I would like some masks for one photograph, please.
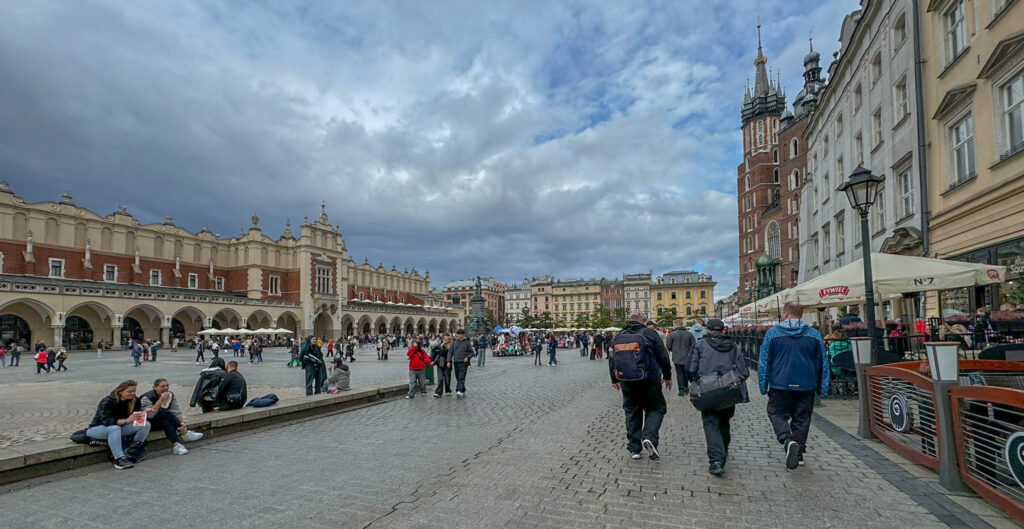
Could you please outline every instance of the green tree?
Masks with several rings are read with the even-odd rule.
[[[625,307],[615,308],[612,314],[612,325],[618,327],[624,326],[628,318],[628,312]]]
[[[593,327],[600,329],[606,328],[612,325],[612,316],[610,308],[598,307],[590,317],[590,322]]]
[[[552,314],[548,311],[544,311],[541,315],[537,325],[541,328],[554,328],[554,322]]]
[[[494,312],[489,308],[485,308],[485,315],[488,325],[488,329],[492,329],[496,324],[496,318]]]
[[[577,315],[575,322],[575,328],[591,328],[590,314],[585,313]]]
[[[528,309],[523,309],[518,325],[523,328],[530,328],[534,327],[536,323],[536,319],[533,317]]]
[[[672,327],[673,323],[677,316],[676,308],[668,308],[662,311],[657,317],[655,321],[657,326],[660,328],[667,328]]]

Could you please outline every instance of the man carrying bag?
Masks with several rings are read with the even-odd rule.
[[[703,340],[698,341],[691,358],[689,369],[695,380],[689,389],[691,401],[701,413],[706,440],[710,474],[718,476],[723,475],[731,438],[730,431],[730,419],[734,416],[736,404],[750,402],[745,381],[750,375],[744,359],[736,346],[724,332],[725,326],[721,320],[711,319],[706,326],[708,333]]]

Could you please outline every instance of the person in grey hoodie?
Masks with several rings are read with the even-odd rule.
[[[740,387],[743,403],[749,402],[749,395],[745,383],[749,375],[749,370],[738,348],[724,332],[725,326],[721,320],[713,319],[708,322],[708,333],[703,339],[698,341],[691,358],[689,369],[695,380],[713,373],[737,372],[744,383]],[[720,409],[701,411],[702,421],[705,434],[709,464],[709,473],[718,476],[723,474],[731,438],[730,431],[730,420],[735,412],[735,405]]]
[[[689,374],[689,366],[692,353],[696,344],[696,340],[691,333],[684,328],[682,319],[677,319],[673,322],[674,328],[667,337],[666,344],[667,349],[671,352],[672,361],[675,367],[678,381],[678,396],[684,396],[688,395],[688,383],[691,378]]]
[[[457,332],[457,338],[453,341],[448,358],[448,362],[447,367],[453,368],[456,380],[456,398],[460,398],[464,397],[466,390],[465,385],[465,381],[471,359],[476,355],[471,342],[465,335],[465,330],[459,329]]]
[[[707,330],[704,326],[704,320],[700,318],[697,318],[693,326],[689,330],[690,334],[694,337],[695,340],[699,340],[705,337]]]

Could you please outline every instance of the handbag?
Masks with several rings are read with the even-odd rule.
[[[743,381],[735,368],[725,372],[716,372],[705,375],[693,383],[689,389],[690,399],[695,408],[701,411],[724,409],[741,403],[743,399],[742,390]]]

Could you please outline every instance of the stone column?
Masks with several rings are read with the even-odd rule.
[[[110,343],[113,348],[120,348],[121,344],[121,337],[122,327],[118,325],[111,327],[111,332]]]
[[[53,339],[52,343],[54,347],[59,347],[63,346],[63,339],[64,325],[52,325],[53,331]]]
[[[161,347],[170,347],[170,333],[171,327],[167,326],[162,326],[160,329],[160,335],[159,340],[161,343]]]

